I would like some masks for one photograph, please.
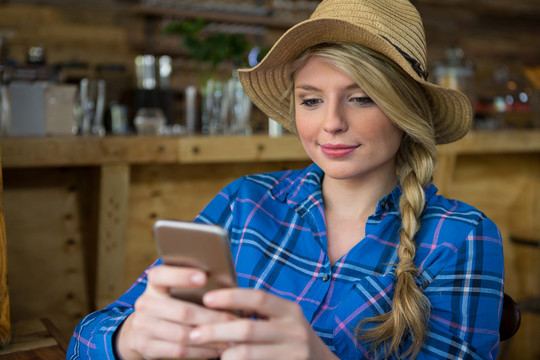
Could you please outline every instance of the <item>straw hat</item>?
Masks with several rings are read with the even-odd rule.
[[[466,96],[458,91],[441,87],[427,82],[425,36],[421,18],[415,7],[407,0],[323,0],[309,19],[292,27],[277,41],[263,60],[254,68],[238,70],[239,78],[247,94],[255,105],[267,115],[281,124],[287,129],[296,133],[294,121],[289,114],[289,98],[281,99],[291,84],[287,71],[287,65],[306,49],[314,45],[327,42],[348,42],[362,45],[383,54],[396,63],[425,88],[430,95],[433,103],[432,109],[437,144],[454,142],[466,134],[472,121],[472,110],[470,102]]]

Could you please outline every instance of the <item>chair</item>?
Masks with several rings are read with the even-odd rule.
[[[540,314],[540,296],[532,296],[518,301],[519,308],[523,312],[538,314]],[[527,246],[533,249],[540,249],[540,240],[535,239],[531,238],[526,238],[514,236],[510,236],[510,241],[516,245]]]
[[[511,296],[505,293],[503,299],[503,306],[500,325],[499,330],[500,337],[500,341],[504,341],[510,339],[518,330],[520,326],[521,322],[521,314],[520,309],[518,305]]]
[[[535,296],[519,300],[518,303],[514,302],[508,295],[509,300],[508,301],[506,293],[503,305],[503,316],[501,320],[500,330],[499,330],[501,341],[509,339],[516,333],[519,328],[521,320],[521,313],[527,313],[540,314],[540,296]],[[540,241],[513,236],[510,236],[510,241],[515,244],[536,248],[540,247]],[[509,349],[509,342],[501,345],[498,359],[502,360],[506,359]]]

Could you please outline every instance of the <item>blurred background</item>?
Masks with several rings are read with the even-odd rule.
[[[87,313],[117,298],[157,256],[151,232],[153,221],[164,217],[190,220],[229,181],[244,174],[303,166],[309,162],[298,143],[248,101],[236,78],[236,68],[254,66],[285,30],[309,16],[320,1],[272,0],[183,0],[0,0],[0,143],[4,189],[8,269],[12,323],[35,318],[50,318],[64,338],[69,338],[76,323]],[[435,183],[444,195],[457,198],[480,208],[500,226],[505,243],[506,289],[523,307],[523,325],[516,336],[504,344],[500,358],[540,360],[538,299],[540,291],[540,4],[538,0],[412,0],[423,17],[427,40],[430,81],[461,90],[470,97],[475,113],[472,133],[458,143],[441,147]]]
[[[176,125],[175,132],[211,132],[208,124],[201,124],[204,108],[200,102],[205,93],[208,77],[218,81],[218,86],[224,86],[234,69],[255,64],[286,29],[309,16],[319,1],[267,0],[239,1],[123,0],[98,0],[90,2],[12,0],[3,0],[0,19],[1,63],[4,67],[3,80],[6,84],[32,80],[55,81],[80,87],[82,79],[90,79],[88,93],[91,102],[96,81],[104,80],[105,92],[101,120],[108,133],[136,132],[134,121],[139,108],[161,108],[167,125]],[[539,7],[537,0],[519,0],[511,2],[499,0],[415,0],[415,4],[423,17],[426,31],[431,81],[458,88],[469,94],[476,111],[475,129],[538,127],[538,65],[540,56]],[[266,119],[255,109],[245,131],[265,132],[269,129]],[[9,126],[9,119],[4,114],[3,127],[4,134],[19,135],[33,132],[20,125]],[[44,132],[55,134],[63,131],[90,132],[79,120],[78,129],[62,129],[61,124],[50,124]],[[12,123],[18,121],[20,96],[16,93],[11,111]],[[219,123],[213,133],[242,132],[242,130],[221,129]],[[195,102],[190,118],[185,109]],[[116,127],[111,125],[111,108]],[[72,94],[64,87],[64,97]]]

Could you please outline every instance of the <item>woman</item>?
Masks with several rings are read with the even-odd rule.
[[[323,0],[310,19],[288,30],[257,67],[239,72],[245,90],[257,107],[297,135],[314,164],[305,169],[247,176],[226,186],[195,219],[199,222],[218,224],[228,229],[240,288],[215,291],[205,295],[203,307],[170,298],[168,288],[201,286],[206,280],[204,273],[188,268],[172,268],[156,263],[118,301],[80,321],[71,342],[68,357],[174,358],[271,359],[353,359],[406,358],[429,359],[496,358],[499,340],[498,333],[503,291],[503,264],[502,243],[497,227],[482,213],[466,204],[437,195],[431,180],[436,164],[436,145],[457,140],[467,132],[472,118],[470,105],[464,94],[427,83],[424,35],[421,20],[415,8],[406,0]],[[226,310],[239,310],[255,316],[238,318]]]

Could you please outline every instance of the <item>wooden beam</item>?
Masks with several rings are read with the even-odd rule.
[[[524,16],[531,17],[540,15],[540,9],[536,1],[532,0],[509,1],[503,0],[418,0],[412,1],[418,9],[422,10],[422,8],[431,7],[439,8],[442,12],[446,9],[454,9],[458,7],[483,14],[496,15],[503,15],[507,17],[516,16],[514,17]]]
[[[246,14],[227,13],[220,11],[203,11],[183,9],[173,9],[166,7],[147,6],[141,5],[133,8],[133,13],[140,15],[160,17],[165,16],[169,18],[180,19],[196,19],[201,18],[207,21],[212,22],[212,21],[219,22],[233,23],[250,25],[254,24],[274,28],[283,29],[287,29],[295,25],[298,22],[285,19],[275,18],[269,16],[265,16]]]
[[[14,323],[13,330],[13,342],[0,348],[0,359],[9,358],[9,354],[14,354],[13,359],[36,359],[36,357],[27,357],[21,356],[22,352],[53,347],[58,345],[56,340],[48,331],[44,323],[38,319],[33,319],[29,320],[24,320]],[[15,357],[18,352],[20,357]]]
[[[0,147],[4,155],[4,167],[15,168],[57,166],[90,166],[119,163],[138,164],[162,163],[160,164],[187,163],[233,162],[264,161],[306,160],[307,156],[297,138],[293,136],[286,136],[274,138],[266,136],[259,135],[255,136],[230,136],[166,137],[147,137],[137,136],[115,137],[46,137],[24,138],[4,138],[0,143]]]
[[[96,296],[95,303],[98,308],[103,308],[119,297],[125,289],[123,288],[124,272],[125,241],[130,177],[129,165],[122,164],[106,165],[101,167],[98,225]]]
[[[53,137],[31,138],[3,138],[0,143],[4,168],[49,167],[54,166],[97,166],[120,163],[133,164],[163,164],[232,163],[267,161],[303,161],[308,159],[298,139],[292,135],[273,138],[262,135],[253,136],[205,136],[183,137],[150,137],[136,136],[116,137],[110,136],[102,138],[92,137]],[[451,153],[455,154],[528,153],[540,151],[540,130],[502,130],[500,131],[472,131],[462,139],[454,143],[438,146],[438,152],[442,154]]]
[[[117,137],[88,137],[74,136],[72,137],[44,137],[22,138],[3,138],[0,143],[1,150],[4,155],[4,167],[13,168],[59,166],[89,166],[107,164],[114,164],[119,162],[134,163],[172,163],[177,161],[177,139],[170,137],[139,137],[135,136]]]
[[[272,138],[265,136],[238,136],[234,137],[197,137],[185,138],[180,141],[178,149],[179,151],[178,158],[180,163],[209,163],[267,161],[300,161],[307,160],[308,158],[298,138],[293,136],[287,136]]]
[[[540,151],[540,131],[536,130],[506,130],[502,131],[470,131],[469,134],[462,139],[454,143],[438,146],[438,152],[441,154],[447,153],[464,154],[486,154],[509,153],[534,153]]]
[[[442,195],[448,194],[448,189],[452,182],[456,165],[456,161],[457,155],[453,153],[439,153],[437,157],[437,167],[434,176],[433,182],[434,184]]]

